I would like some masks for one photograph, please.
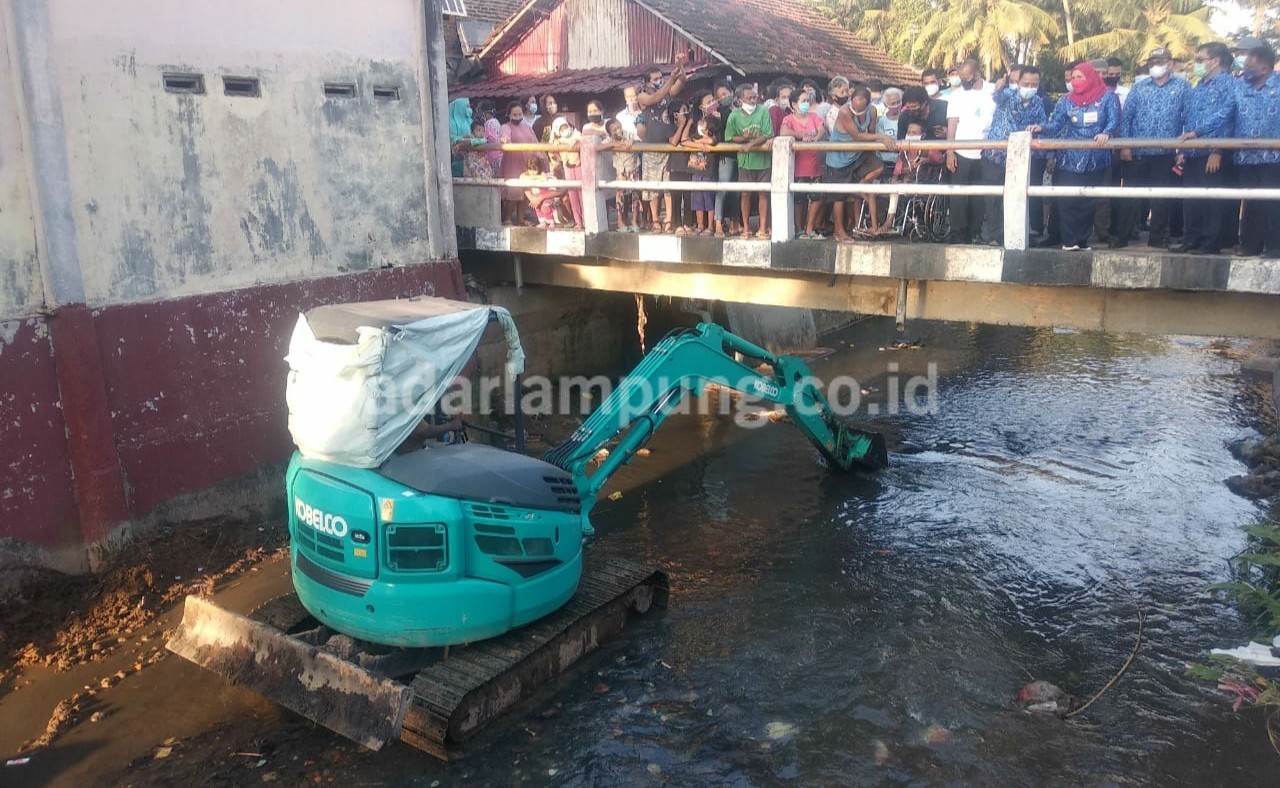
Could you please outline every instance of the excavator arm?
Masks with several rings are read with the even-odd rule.
[[[793,423],[815,444],[831,466],[847,472],[855,469],[876,470],[888,464],[883,435],[852,429],[834,414],[817,381],[803,360],[789,356],[777,356],[709,322],[669,336],[660,342],[566,441],[549,452],[544,459],[572,474],[583,500],[584,516],[611,475],[631,459],[686,396],[699,396],[710,382],[784,406]],[[617,438],[619,442],[592,474],[587,472],[596,453]],[[771,374],[764,374],[737,360],[736,354],[763,362],[771,368]]]

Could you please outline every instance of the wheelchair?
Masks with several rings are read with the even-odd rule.
[[[903,194],[898,197],[898,206],[892,225],[886,233],[876,236],[871,231],[871,218],[868,201],[863,201],[853,231],[855,237],[870,239],[890,237],[901,237],[913,242],[924,241],[938,243],[944,243],[950,232],[949,201],[947,197],[940,195]],[[915,172],[911,182],[922,184],[935,184],[943,182],[944,167],[940,164],[922,163]],[[891,200],[889,195],[874,195],[882,211],[888,210]],[[893,183],[893,176],[890,168],[886,167],[886,175],[882,176],[880,183]]]

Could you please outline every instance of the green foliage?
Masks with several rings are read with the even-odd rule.
[[[1210,587],[1212,591],[1234,597],[1249,620],[1258,628],[1260,636],[1272,637],[1280,631],[1280,523],[1267,522],[1250,526],[1246,530],[1250,537],[1249,552],[1238,555],[1233,561],[1235,579]]]
[[[1088,58],[1118,56],[1132,68],[1152,49],[1165,46],[1178,58],[1190,58],[1197,44],[1218,38],[1208,25],[1211,8],[1202,0],[808,0],[841,25],[914,66],[948,66],[970,56],[979,59],[990,77],[1016,62],[1032,62],[1061,72],[1062,65]],[[1266,8],[1259,12],[1271,28],[1273,10]]]

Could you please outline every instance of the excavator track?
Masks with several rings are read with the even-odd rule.
[[[587,561],[577,592],[566,605],[536,622],[493,639],[444,649],[389,649],[356,642],[317,624],[293,593],[270,600],[246,618],[194,596],[187,598],[184,619],[166,645],[171,651],[374,750],[397,739],[445,761],[458,757],[460,745],[621,630],[631,614],[666,607],[669,592],[666,574],[626,560]]]
[[[528,626],[484,642],[451,648],[447,658],[418,672],[411,684],[414,699],[406,713],[400,737],[403,742],[446,761],[456,757],[459,745],[497,718],[622,629],[632,611],[643,614],[653,607],[666,608],[668,591],[666,574],[628,561],[612,560],[586,567],[576,594],[563,608]]]

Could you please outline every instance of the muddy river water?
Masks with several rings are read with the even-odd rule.
[[[1237,366],[1210,340],[932,324],[909,327],[921,349],[881,352],[895,337],[891,323],[874,322],[825,340],[837,352],[813,364],[820,378],[852,373],[882,402],[889,362],[910,376],[938,364],[937,412],[879,417],[903,444],[888,469],[874,476],[834,477],[819,467],[815,450],[785,422],[744,430],[723,417],[679,417],[656,435],[649,455],[624,470],[597,511],[597,552],[651,562],[669,572],[673,592],[669,611],[640,620],[516,720],[487,735],[467,760],[444,767],[400,747],[362,760],[355,785],[582,785],[1275,785],[1279,764],[1256,714],[1236,714],[1213,688],[1184,676],[1185,667],[1210,647],[1242,644],[1248,632],[1233,606],[1207,597],[1205,587],[1229,577],[1228,559],[1246,546],[1241,526],[1261,517],[1258,507],[1228,492],[1221,480],[1242,470],[1223,446],[1251,418],[1239,405]],[[1147,615],[1140,656],[1115,687],[1074,721],[1016,710],[1013,695],[1032,678],[1046,679],[1087,698],[1117,671],[1133,647],[1140,605]],[[192,669],[177,692],[214,697],[216,681]],[[224,722],[237,713],[225,694],[215,694]],[[253,724],[271,727],[260,705],[251,705]],[[317,750],[333,738],[316,730]]]

